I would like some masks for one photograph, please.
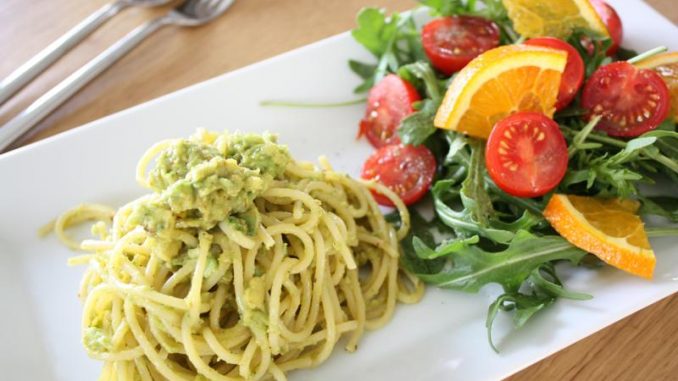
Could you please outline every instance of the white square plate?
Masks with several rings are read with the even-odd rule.
[[[38,239],[36,229],[67,209],[81,202],[98,202],[117,206],[143,193],[134,180],[135,163],[146,148],[164,138],[189,136],[197,127],[260,132],[268,130],[278,133],[298,159],[313,160],[325,153],[337,169],[355,176],[371,149],[365,142],[354,140],[363,106],[328,109],[261,108],[259,102],[265,99],[328,102],[353,99],[352,90],[359,80],[347,69],[347,58],[370,58],[346,33],[219,77],[97,121],[80,128],[0,156],[0,348],[2,380],[89,381],[97,379],[101,364],[88,358],[81,347],[79,330],[81,307],[76,295],[83,268],[68,268],[65,261],[72,253],[51,237]],[[291,380],[438,380],[442,379],[495,380],[511,374],[678,290],[678,258],[675,238],[652,241],[658,257],[655,279],[649,283],[608,268],[598,271],[580,268],[566,273],[568,287],[595,295],[593,300],[584,302],[559,301],[520,331],[510,333],[505,320],[498,323],[497,331],[502,353],[497,356],[487,344],[484,323],[486,311],[499,289],[488,287],[478,295],[430,288],[421,304],[398,307],[394,320],[381,330],[367,334],[354,355],[337,348],[328,362],[316,369],[291,373]],[[626,46],[640,50],[666,44],[672,51],[678,49],[678,29],[641,1],[623,0],[612,1],[624,22]]]

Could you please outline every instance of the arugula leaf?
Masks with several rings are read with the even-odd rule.
[[[428,62],[428,57],[425,52],[422,45],[420,33],[416,24],[414,21],[413,17],[407,17],[400,35],[401,41],[404,40],[407,47],[405,54],[401,54],[401,59],[404,63],[411,62]]]
[[[414,208],[410,212],[411,226],[410,230],[405,238],[401,242],[403,253],[400,259],[401,263],[405,269],[415,274],[431,274],[439,272],[444,265],[445,260],[441,258],[430,260],[422,260],[417,254],[416,245],[422,244],[427,245],[434,245],[433,228],[431,221],[426,221]],[[400,223],[399,214],[395,212],[386,216],[387,221],[397,226]]]
[[[457,236],[466,237],[477,235],[484,237],[496,243],[506,243],[512,239],[516,231],[545,224],[540,212],[544,208],[533,200],[512,197],[499,190],[487,175],[484,165],[484,142],[458,134],[448,132],[449,151],[444,162],[449,172],[447,176],[435,183],[431,191],[437,216],[445,224],[454,230]],[[492,205],[505,200],[508,208],[514,207],[516,212],[508,214],[497,212]]]
[[[515,311],[513,320],[515,328],[520,328],[537,312],[552,304],[557,299],[545,294],[527,295],[516,292],[514,293],[506,293],[501,295],[489,306],[485,324],[487,331],[487,335],[488,341],[492,349],[497,353],[499,352],[492,339],[492,326],[500,310],[508,312]]]
[[[544,200],[525,198],[519,198],[509,195],[498,187],[488,175],[485,179],[488,192],[491,196],[493,200],[493,204],[506,207],[514,211],[513,216],[523,218],[520,214],[523,213],[523,215],[529,213],[532,218],[539,219],[531,226],[538,226],[544,223],[546,221],[540,216],[545,206]],[[499,224],[497,225],[501,227],[503,225]],[[518,223],[517,219],[514,223]]]
[[[433,124],[433,120],[437,111],[438,104],[429,99],[425,99],[419,104],[421,105],[419,111],[412,113],[402,120],[400,125],[397,131],[403,143],[417,146],[424,143],[427,139],[435,133],[437,129]]]
[[[430,64],[421,61],[401,66],[398,70],[398,75],[409,82],[417,85],[417,81],[421,81],[425,90],[425,94],[434,102],[439,104],[447,88],[447,82],[438,80],[438,79]]]
[[[390,66],[393,71],[397,70],[398,64],[394,51],[394,47],[399,27],[400,16],[397,12],[387,18],[383,10],[372,8],[364,8],[358,13],[357,20],[357,27],[351,33],[355,40],[361,44],[369,51],[379,59],[377,65],[372,65],[374,69],[369,77],[362,77],[370,74],[367,70],[368,64],[362,64],[360,68],[361,73],[357,73],[366,81],[354,90],[357,93],[368,91],[371,87],[385,76]],[[354,63],[352,70],[358,69]]]
[[[377,67],[376,65],[364,63],[359,61],[353,60],[349,60],[349,66],[351,70],[355,73],[361,78],[365,80],[370,79],[373,75]]]
[[[568,171],[560,186],[565,189],[580,183],[585,183],[587,191],[593,189],[599,194],[606,196],[616,195],[625,198],[638,193],[636,183],[642,180],[650,182],[645,176],[626,164],[637,161],[642,149],[654,143],[655,138],[637,138],[628,142],[624,149],[611,156],[605,153],[596,155],[586,154],[577,156],[577,169]]]
[[[534,228],[542,226],[550,226],[543,217],[540,212],[538,215],[533,213],[528,210],[524,210],[522,215],[518,218],[513,221],[509,222],[505,222],[500,220],[493,220],[492,225],[500,229],[515,232],[522,230],[530,231]]]
[[[388,20],[383,10],[372,8],[365,8],[358,13],[357,18],[357,26],[351,33],[354,39],[361,44],[374,55],[379,57],[386,53],[395,38],[397,32],[399,15],[396,13]]]
[[[490,346],[497,352],[499,352],[492,339],[492,325],[499,311],[513,312],[513,323],[516,328],[520,328],[532,317],[537,313],[555,302],[559,297],[575,300],[588,300],[593,297],[588,294],[573,292],[566,290],[556,273],[555,267],[552,262],[545,262],[532,270],[529,277],[525,283],[522,291],[512,292],[508,292],[501,295],[490,305],[486,321],[487,335]]]
[[[437,16],[451,16],[472,13],[475,9],[475,0],[468,1],[462,0],[418,0],[423,5],[429,7],[432,15]]]
[[[485,144],[481,141],[474,139],[468,143],[472,150],[471,160],[467,177],[463,183],[460,194],[462,203],[469,212],[472,219],[482,226],[488,226],[490,219],[494,212],[491,200],[484,187],[484,176]]]
[[[676,126],[670,117],[660,125],[656,130],[645,133],[640,137],[653,137],[657,138],[655,147],[649,148],[644,152],[645,156],[661,164],[666,174],[670,176],[674,182],[678,182],[678,132],[675,131]]]
[[[422,240],[415,236],[412,243],[416,254],[421,259],[434,259],[452,254],[469,246],[469,245],[478,243],[480,239],[477,235],[475,235],[468,238],[456,238],[444,242],[434,250],[428,247],[428,245]]]
[[[508,18],[508,14],[501,0],[483,0],[485,7],[478,10],[477,13],[479,16],[491,19],[497,23],[502,24],[508,23],[511,24]],[[506,24],[501,26],[506,27]]]
[[[387,17],[383,10],[374,8],[364,8],[357,14],[357,27],[351,31],[353,38],[362,45],[378,59],[376,65],[364,63],[349,63],[351,69],[365,80],[354,91],[358,93],[368,91],[374,84],[378,82],[389,72],[394,73],[403,65],[425,59],[424,54],[415,24],[410,15],[402,15],[396,12]]]
[[[503,243],[510,241],[514,233],[506,230],[496,229],[480,223],[474,219],[473,215],[484,215],[477,210],[471,210],[470,208],[478,208],[478,203],[468,197],[464,197],[470,205],[461,204],[461,210],[455,210],[449,205],[454,201],[459,201],[461,194],[459,190],[455,188],[455,184],[447,180],[438,180],[432,189],[435,207],[438,218],[445,224],[453,229],[458,236],[463,237],[468,237],[474,235],[479,235],[496,242]]]
[[[565,298],[572,300],[589,300],[593,298],[590,294],[569,291],[564,288],[563,284],[557,275],[553,262],[549,262],[543,264],[534,270],[528,279],[528,287],[534,290],[544,291],[545,292],[552,296]]]
[[[661,128],[649,132],[628,141],[615,138],[593,131],[595,119],[578,131],[566,127],[562,128],[569,142],[570,168],[560,186],[561,190],[565,192],[577,191],[596,195],[627,197],[638,194],[637,182],[652,183],[651,176],[657,172],[657,168],[664,170],[667,175],[678,176],[678,134],[674,129],[673,122],[662,124]],[[584,188],[576,188],[582,184]],[[659,164],[657,167],[652,162]]]
[[[640,215],[654,215],[666,218],[673,222],[678,222],[678,198],[668,196],[642,197],[638,198],[641,202],[641,207],[639,211]]]
[[[470,138],[463,134],[456,133],[452,131],[448,131],[445,136],[447,142],[449,146],[449,150],[444,160],[444,164],[449,166],[460,165],[466,167],[471,163],[470,154],[467,153],[468,142]]]
[[[349,60],[349,68],[361,78],[365,81],[360,85],[354,89],[354,93],[361,93],[366,92],[374,86],[374,78],[377,67],[376,65],[366,63],[354,60]]]
[[[568,260],[577,265],[587,253],[575,247],[561,237],[556,235],[539,237],[521,229],[515,235],[505,250],[498,252],[488,252],[475,245],[459,245],[452,248],[445,246],[435,249],[449,251],[448,258],[451,263],[436,273],[418,274],[422,280],[440,287],[457,289],[469,292],[477,292],[485,285],[489,283],[496,283],[501,285],[506,292],[517,292],[530,275],[534,269],[545,263],[557,260]],[[430,256],[429,252],[420,250],[422,256]]]
[[[438,79],[433,69],[428,63],[419,61],[412,64],[402,66],[398,71],[399,76],[418,87],[423,89],[424,93],[427,97],[416,105],[417,111],[403,119],[398,129],[398,133],[401,139],[404,144],[418,145],[422,144],[432,135],[436,132],[436,128],[433,124],[433,120],[447,86],[446,82]]]

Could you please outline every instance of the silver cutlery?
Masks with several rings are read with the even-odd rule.
[[[172,0],[118,0],[102,7],[63,35],[10,74],[0,82],[0,105],[4,103],[8,99],[86,37],[103,24],[124,9],[130,7],[137,6],[150,7],[168,4]]]
[[[4,151],[10,144],[24,134],[68,99],[90,81],[135,47],[147,37],[162,27],[171,25],[192,27],[202,25],[211,21],[226,11],[235,0],[187,0],[166,14],[135,29],[68,77],[34,102],[25,110],[0,128],[0,152]]]

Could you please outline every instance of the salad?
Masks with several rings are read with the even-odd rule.
[[[602,0],[537,2],[525,0],[420,0],[432,17],[422,24],[415,13],[387,14],[382,10],[370,8],[360,11],[352,36],[375,56],[372,62],[349,61],[350,69],[364,80],[355,93],[367,93],[367,108],[359,126],[359,136],[366,138],[375,149],[364,165],[361,177],[384,183],[411,206],[431,203],[435,212],[432,219],[425,219],[412,207],[412,230],[403,242],[403,266],[431,285],[475,293],[490,282],[501,285],[504,291],[489,307],[486,327],[492,348],[492,324],[499,311],[511,312],[516,328],[560,298],[586,300],[592,296],[567,289],[558,275],[557,262],[596,267],[607,264],[639,277],[652,278],[656,260],[647,237],[678,235],[678,197],[659,193],[678,186],[678,53],[667,53],[661,46],[641,54],[622,48],[623,23],[613,8]],[[645,226],[642,218],[658,216],[659,226]],[[375,193],[378,202],[388,206],[390,201]]]

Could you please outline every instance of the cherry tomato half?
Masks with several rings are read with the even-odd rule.
[[[519,197],[537,197],[545,194],[557,186],[565,174],[568,162],[567,144],[558,124],[543,114],[532,112],[520,112],[511,115],[500,121],[495,125],[487,141],[486,148],[486,165],[489,175],[498,186],[507,193]]]
[[[371,88],[368,94],[366,113],[360,123],[359,136],[365,135],[373,147],[378,148],[386,145],[400,143],[397,130],[403,118],[414,112],[412,103],[420,99],[416,89],[408,82],[393,74],[389,74]]]
[[[539,46],[567,51],[568,56],[567,63],[562,78],[556,104],[556,109],[561,110],[573,100],[584,79],[584,73],[585,69],[583,60],[575,48],[565,41],[552,37],[541,37],[528,40],[524,43],[528,45]]]
[[[639,69],[624,61],[620,61],[599,67],[589,78],[584,86],[581,103],[584,108],[588,110],[587,118],[597,115],[603,116],[596,128],[605,131],[608,135],[620,137],[634,137],[657,127],[668,115],[670,107],[670,96],[668,88],[660,76],[651,69]]]
[[[362,171],[361,178],[369,180],[376,180],[396,193],[406,205],[411,205],[423,197],[431,186],[436,168],[436,162],[432,153],[424,146],[415,146],[397,144],[382,147],[372,154],[365,162]],[[387,206],[394,206],[388,198],[373,191],[375,199],[379,204]]]
[[[612,44],[606,53],[609,56],[615,55],[621,43],[623,36],[623,29],[621,20],[619,16],[612,6],[602,0],[590,0],[590,2],[606,26],[612,40]]]
[[[499,45],[500,39],[499,27],[494,22],[480,17],[470,16],[454,16],[435,19],[423,27],[421,35],[423,48],[434,67],[448,76],[464,67],[471,60],[482,53]]]

